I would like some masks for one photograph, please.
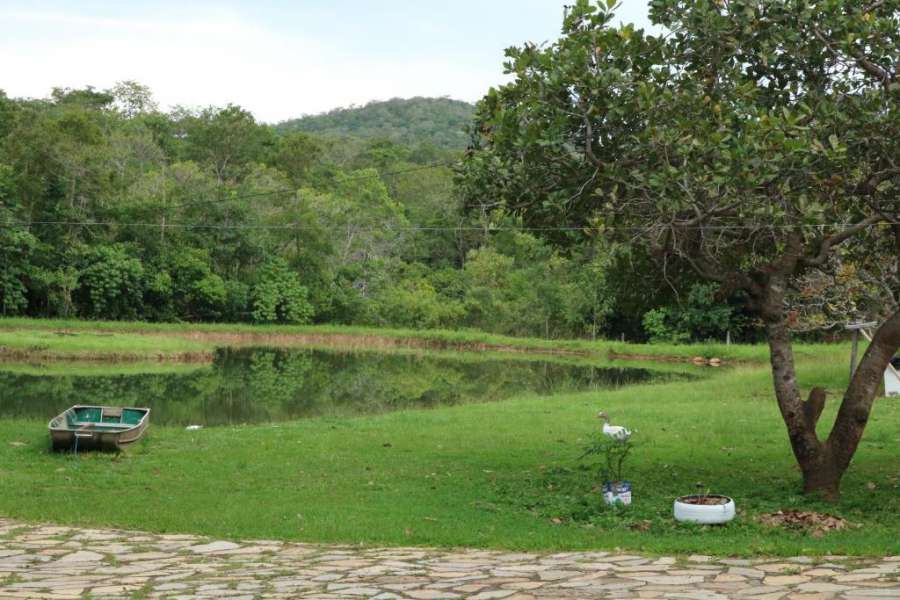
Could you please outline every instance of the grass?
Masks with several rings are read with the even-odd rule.
[[[137,333],[86,332],[68,333],[42,327],[7,329],[8,325],[0,320],[0,356],[9,359],[109,359],[133,360],[160,359],[194,360],[209,359],[214,348],[212,344],[174,337],[144,335]]]
[[[229,537],[395,545],[464,546],[538,550],[627,549],[651,553],[863,555],[900,554],[897,445],[900,440],[900,401],[879,399],[855,460],[844,481],[842,501],[829,506],[799,495],[799,477],[773,397],[767,365],[755,361],[732,368],[705,371],[712,376],[696,381],[643,385],[608,391],[541,397],[526,395],[500,402],[398,412],[368,417],[327,417],[280,424],[186,431],[179,428],[152,427],[146,440],[121,455],[56,455],[48,452],[45,422],[0,421],[0,514],[26,520],[44,520],[73,525],[106,526]],[[599,424],[592,418],[599,407],[610,413],[613,421],[636,429],[637,447],[627,474],[634,485],[635,505],[621,509],[606,508],[601,503],[594,471],[577,460],[583,443]],[[671,518],[672,499],[695,491],[698,484],[737,499],[738,519],[725,527],[676,525]],[[803,346],[798,353],[802,386],[824,385],[837,395],[846,385],[846,346]],[[859,526],[817,537],[765,527],[756,521],[757,515],[786,508],[830,512]],[[757,361],[765,349],[730,346],[734,358]],[[821,422],[829,423],[837,410],[834,395]],[[659,354],[669,350],[637,346],[638,353]],[[699,353],[698,347],[676,347],[681,356]],[[469,340],[498,338],[465,333]]]

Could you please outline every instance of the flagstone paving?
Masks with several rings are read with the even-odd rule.
[[[272,541],[226,542],[190,535],[162,535],[125,531],[28,524],[0,518],[0,598],[70,599],[83,598],[228,598],[232,600],[264,598],[358,598],[426,600],[451,598],[525,600],[541,598],[656,598],[698,600],[738,599],[757,600],[854,600],[900,598],[900,556],[868,559],[842,557],[758,559],[719,559],[703,556],[676,558],[600,552],[541,554],[475,550],[441,550],[417,548],[374,548],[329,545],[325,546]]]

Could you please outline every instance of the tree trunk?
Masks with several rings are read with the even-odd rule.
[[[814,410],[810,410],[815,397],[822,396],[815,389],[811,395],[808,403],[802,400],[796,377],[795,365],[789,328],[784,318],[767,322],[766,326],[776,399],[787,430],[793,452],[803,474],[805,491],[827,487],[831,478],[825,477],[826,467],[828,463],[826,449],[816,435],[816,427],[817,416]]]
[[[825,390],[815,387],[805,403],[801,398],[797,381],[790,332],[781,310],[770,305],[764,315],[770,352],[775,393],[782,416],[787,428],[793,452],[803,474],[804,492],[820,494],[827,500],[839,499],[841,478],[849,465],[865,429],[874,400],[887,365],[900,346],[900,310],[878,329],[846,391],[834,425],[826,442],[820,441],[816,433],[816,425],[825,405]]]
[[[786,427],[793,452],[803,474],[805,492],[823,491],[827,497],[833,497],[839,485],[840,475],[835,475],[829,466],[832,462],[828,454],[828,449],[817,437],[816,424],[824,404],[825,397],[824,390],[817,388],[812,391],[807,402],[803,402],[797,380],[791,335],[784,310],[784,299],[787,281],[784,277],[772,276],[766,285],[766,293],[761,312],[766,328],[775,393],[779,408]]]
[[[900,347],[900,310],[898,310],[877,330],[862,359],[846,391],[832,430],[826,443],[834,468],[842,474],[848,467],[856,450],[869,418],[873,403],[889,363]]]
[[[838,501],[840,494],[840,483],[846,467],[841,469],[836,463],[827,448],[823,445],[823,450],[816,459],[808,462],[805,466],[801,466],[803,477],[803,490],[805,494],[817,495],[828,501]]]

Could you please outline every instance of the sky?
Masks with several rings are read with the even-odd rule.
[[[489,87],[503,82],[503,49],[526,42],[552,42],[559,34],[565,0],[236,0],[215,2],[127,0],[0,0],[0,88],[12,97],[46,97],[54,87],[82,87],[109,88],[117,81],[134,80],[150,87],[162,108],[237,104],[252,111],[262,121],[271,122],[392,97],[444,96],[472,102],[482,97]],[[647,28],[647,0],[622,0],[616,20]]]

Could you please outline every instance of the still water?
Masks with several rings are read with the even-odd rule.
[[[323,415],[367,414],[410,408],[501,400],[521,393],[552,394],[560,392],[611,388],[676,376],[633,368],[599,367],[541,360],[491,359],[481,356],[326,351],[303,349],[243,349],[219,351],[213,364],[174,373],[62,375],[25,374],[5,371],[0,364],[0,418],[21,418],[47,420],[73,404],[151,407],[151,422],[159,424],[215,426],[276,421]]]

